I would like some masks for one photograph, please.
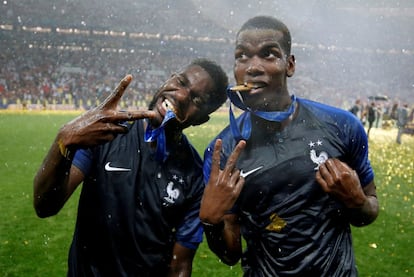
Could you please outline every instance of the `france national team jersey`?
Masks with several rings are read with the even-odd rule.
[[[352,246],[350,226],[347,210],[341,203],[325,193],[315,179],[316,169],[328,158],[337,158],[345,162],[357,172],[363,187],[373,180],[373,172],[368,159],[368,148],[365,130],[357,118],[347,111],[303,99],[298,99],[298,115],[283,131],[279,132],[253,129],[252,134],[238,161],[237,168],[245,172],[257,170],[246,178],[245,185],[232,211],[240,216],[242,234],[248,244],[242,260],[245,276],[356,276],[356,270]],[[232,136],[231,130],[228,126],[216,138],[223,138],[223,147],[220,166],[224,166],[236,143]],[[205,181],[208,180],[215,139],[206,150],[204,167]],[[242,127],[245,113],[238,118],[238,124]]]
[[[144,140],[144,131],[142,121],[138,121],[131,126],[127,134],[118,135],[115,140],[90,150],[78,150],[72,163],[86,174],[79,202],[77,222],[69,257],[69,276],[165,276],[172,257],[172,247],[176,241],[186,248],[196,249],[202,239],[202,227],[198,216],[200,203],[204,187],[202,176],[202,160],[184,136],[180,145],[173,151],[165,163],[160,163],[155,159],[153,150]]]

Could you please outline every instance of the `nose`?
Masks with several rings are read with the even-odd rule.
[[[181,88],[177,90],[176,89],[175,94],[176,98],[181,102],[187,102],[190,98],[190,91],[186,88]]]
[[[162,87],[163,94],[171,99],[178,110],[185,110],[190,100],[190,91],[187,87],[182,85],[174,78],[170,78],[170,79],[166,81]]]
[[[174,83],[169,80],[168,80],[162,85],[161,89],[164,91],[172,91],[177,89],[177,87]]]
[[[190,89],[189,89],[185,87],[177,87],[173,92],[173,94],[172,95],[176,104],[181,110],[185,110],[191,100],[191,94]]]
[[[254,76],[259,75],[263,73],[263,67],[260,61],[260,59],[256,56],[255,56],[251,58],[246,69],[246,73],[249,75]]]
[[[174,97],[177,100],[181,101],[186,98],[190,98],[188,96],[190,93],[190,89],[185,86],[181,85],[181,84],[174,80],[168,80],[162,87],[162,88],[164,92],[174,96]]]

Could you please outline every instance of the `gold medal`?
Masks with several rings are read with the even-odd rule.
[[[252,89],[254,87],[250,84],[246,83],[242,85],[237,85],[230,88],[231,91],[248,91]]]

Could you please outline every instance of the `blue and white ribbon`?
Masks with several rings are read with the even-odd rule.
[[[149,122],[145,131],[144,138],[145,142],[152,142],[156,141],[157,145],[156,152],[156,159],[160,161],[165,162],[169,154],[169,152],[167,149],[166,137],[165,132],[165,126],[167,122],[176,117],[173,111],[169,110],[168,110],[161,124],[158,128],[153,128]]]

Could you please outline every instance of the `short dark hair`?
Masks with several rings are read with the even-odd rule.
[[[208,92],[209,94],[209,99],[207,105],[206,110],[209,114],[213,112],[218,109],[222,105],[223,105],[227,98],[226,91],[228,84],[228,79],[227,75],[224,71],[220,65],[213,61],[205,58],[199,58],[192,61],[189,66],[197,65],[203,68],[210,76],[213,81],[213,86],[212,90]]]
[[[243,24],[240,29],[237,33],[236,37],[238,37],[241,32],[245,30],[258,29],[269,29],[279,31],[283,33],[283,38],[280,42],[283,49],[288,56],[290,55],[291,51],[291,45],[292,41],[290,32],[287,26],[281,21],[271,16],[257,16],[250,19]]]

